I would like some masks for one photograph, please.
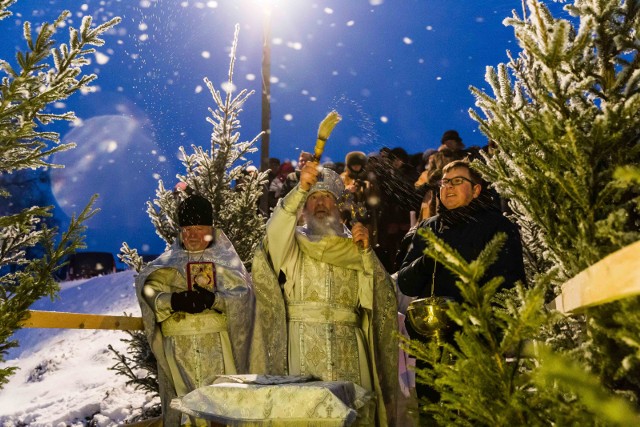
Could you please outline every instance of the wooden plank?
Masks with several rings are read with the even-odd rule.
[[[78,313],[58,312],[41,311],[31,310],[30,317],[21,322],[21,327],[28,328],[54,328],[77,329],[94,329],[117,330],[143,330],[142,317],[137,317],[91,314]]]
[[[631,296],[640,295],[640,240],[609,255],[580,273],[562,285],[562,293],[547,306],[565,313],[577,312],[586,308],[610,302]]]

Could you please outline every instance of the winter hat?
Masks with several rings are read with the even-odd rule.
[[[180,227],[200,225],[211,226],[213,223],[213,208],[209,200],[202,196],[198,195],[191,195],[182,201],[178,207],[178,222]]]
[[[448,130],[446,131],[445,131],[441,139],[441,143],[443,144],[447,141],[456,141],[461,144],[462,144],[462,140],[456,130]]]
[[[347,167],[353,166],[355,165],[359,165],[363,167],[366,165],[367,161],[367,157],[365,153],[360,151],[352,151],[354,152],[350,152],[346,155],[345,162]]]
[[[291,173],[295,172],[295,169],[291,163],[291,162],[287,161],[283,163],[282,163],[278,170],[277,175],[278,178],[283,182],[284,182],[288,175]]]
[[[317,183],[311,187],[308,193],[308,196],[318,191],[326,191],[331,193],[337,200],[341,197],[344,191],[344,186],[343,182],[341,178],[336,172],[332,170],[324,167],[319,175]]]

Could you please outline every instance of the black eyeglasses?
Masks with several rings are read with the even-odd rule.
[[[473,185],[472,186],[476,184],[471,180],[467,178],[461,176],[457,176],[452,178],[439,180],[438,183],[439,187],[444,187],[450,184],[453,186],[457,186],[462,184],[462,183],[466,181],[471,183]]]

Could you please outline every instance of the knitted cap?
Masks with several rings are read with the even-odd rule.
[[[324,167],[319,175],[317,183],[313,186],[311,188],[308,193],[308,196],[318,191],[325,191],[329,192],[334,195],[335,198],[338,199],[342,196],[344,190],[344,186],[343,182],[341,178],[336,172],[332,170]]]
[[[201,225],[209,226],[213,225],[213,208],[209,200],[202,196],[198,195],[191,195],[181,202],[178,208],[178,221],[180,227],[188,226]]]

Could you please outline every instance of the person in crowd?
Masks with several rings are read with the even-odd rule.
[[[298,184],[300,176],[300,171],[304,168],[305,164],[313,158],[313,154],[309,152],[301,151],[298,160],[295,171],[290,173],[287,177],[283,186],[281,198],[285,196]]]
[[[390,157],[389,157],[394,172],[403,178],[408,182],[415,182],[419,175],[415,169],[410,162],[411,157],[404,148],[400,147],[394,147],[390,152]]]
[[[281,161],[277,158],[272,157],[268,159],[268,174],[267,178],[269,183],[275,178],[278,172],[281,165]]]
[[[341,175],[345,170],[345,163],[340,161],[339,162],[327,161],[322,164],[322,168],[327,168],[332,170],[335,172],[339,175]]]
[[[197,195],[189,195],[178,205],[177,216],[180,234],[169,250],[145,267],[136,279],[136,292],[141,308],[146,336],[157,361],[164,426],[191,425],[208,425],[206,421],[186,417],[169,406],[171,399],[182,396],[197,388],[211,384],[217,375],[226,374],[247,373],[254,299],[249,276],[231,243],[222,231],[213,227],[213,207],[207,198]]]
[[[366,407],[358,411],[359,425],[394,426],[398,374],[397,305],[393,282],[371,249],[368,230],[362,223],[354,223],[351,231],[341,222],[337,203],[344,190],[340,177],[330,169],[319,171],[317,162],[307,162],[301,171],[299,184],[279,202],[267,224],[266,237],[253,259],[252,272],[256,294],[256,326],[253,333],[251,370],[255,373],[301,375],[312,375],[325,381],[349,380],[375,395]],[[305,224],[297,227],[300,210]]]
[[[369,179],[366,168],[367,162],[367,157],[365,153],[358,151],[354,151],[347,154],[345,160],[345,170],[340,176],[345,186],[345,192],[341,209],[342,218],[345,223],[360,222],[366,225],[369,230],[370,238],[370,245],[374,248],[377,244],[377,224],[378,214],[377,212],[380,199],[376,193]]]
[[[419,188],[429,183],[430,174],[429,171],[433,169],[435,165],[433,163],[437,160],[433,157],[439,151],[432,148],[425,150],[422,154],[424,170],[422,170],[417,181],[413,184],[417,188]]]
[[[503,215],[483,187],[483,179],[465,160],[456,160],[443,167],[443,175],[439,183],[439,198],[441,202],[438,214],[426,219],[419,224],[418,228],[429,228],[440,238],[459,253],[468,262],[474,261],[496,234],[501,232],[507,234],[507,239],[495,263],[490,266],[484,276],[486,280],[499,276],[504,278],[503,288],[510,288],[518,281],[525,282],[522,244],[518,228]],[[462,294],[456,284],[457,276],[424,253],[427,241],[416,233],[413,237],[406,256],[397,275],[397,283],[400,290],[404,295],[421,298],[431,296],[445,297],[460,302]],[[434,398],[426,386],[417,384],[417,394]],[[425,341],[427,339],[417,334],[408,323],[407,328],[412,337]]]
[[[409,155],[409,161],[408,163],[411,168],[411,175],[416,177],[416,180],[425,168],[426,164],[424,157],[424,152],[418,152]]]
[[[335,167],[334,171],[339,175],[343,173],[345,171],[346,165],[344,162],[340,161],[339,161],[335,163]]]
[[[419,210],[421,199],[413,185],[418,176],[407,163],[408,156],[405,150],[399,147],[383,150],[387,147],[383,147],[377,159],[370,158],[368,169],[372,178],[372,182],[380,197],[380,203],[378,224],[378,244],[375,248],[377,254],[387,271],[392,272],[396,271],[394,262],[401,240],[411,227],[411,212]]]
[[[448,130],[443,133],[441,140],[441,146],[437,149],[440,151],[447,149],[454,151],[458,151],[463,150],[465,146],[462,139],[459,134],[456,130]]]
[[[294,172],[294,168],[290,161],[286,161],[280,165],[274,178],[270,183],[269,190],[269,203],[270,213],[275,207],[277,202],[283,195],[283,188],[288,175]]]

